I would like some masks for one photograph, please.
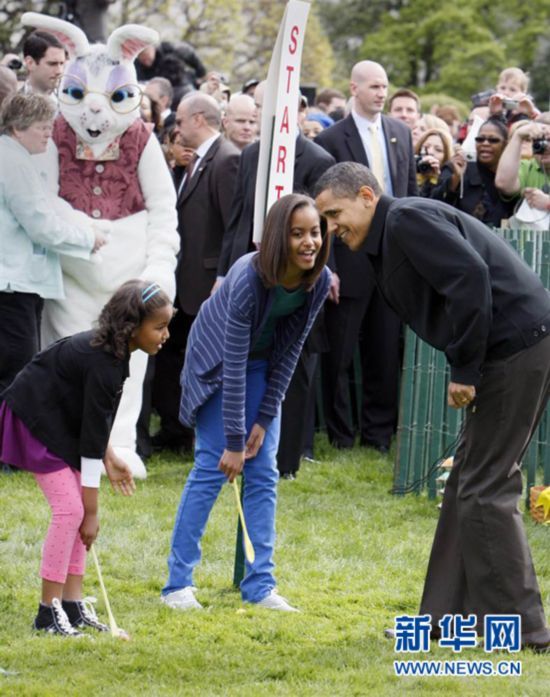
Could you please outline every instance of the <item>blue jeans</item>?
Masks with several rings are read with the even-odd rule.
[[[222,413],[222,390],[218,390],[198,411],[196,430],[195,462],[185,485],[176,518],[168,561],[169,579],[162,591],[164,595],[193,585],[192,574],[201,557],[200,542],[211,510],[223,485],[228,479],[217,467],[225,446]],[[243,600],[250,602],[259,602],[275,587],[273,555],[275,540],[276,491],[278,476],[276,461],[280,429],[280,413],[272,422],[265,435],[264,442],[256,457],[245,461],[244,474],[246,483],[243,505],[246,524],[255,552],[255,562],[251,565],[246,561],[245,575],[240,587]],[[267,361],[249,361],[246,378],[246,401],[245,410],[247,435],[254,424],[266,387]]]

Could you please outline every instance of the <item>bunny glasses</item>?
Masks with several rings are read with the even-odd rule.
[[[65,75],[57,90],[57,96],[60,102],[69,106],[73,106],[81,103],[88,94],[100,94],[107,97],[111,107],[114,111],[120,114],[124,114],[129,113],[139,107],[142,99],[142,91],[138,84],[126,84],[118,87],[109,93],[89,89],[78,77],[71,75]]]

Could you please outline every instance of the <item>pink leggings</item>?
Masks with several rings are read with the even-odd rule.
[[[68,467],[51,473],[35,473],[34,477],[48,502],[53,513],[43,547],[41,568],[40,572],[41,578],[58,583],[65,583],[68,574],[75,575],[84,575],[86,556],[86,549],[80,538],[79,531],[84,515],[79,472]]]

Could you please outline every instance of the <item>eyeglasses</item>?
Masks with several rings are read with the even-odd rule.
[[[65,75],[57,90],[57,96],[60,102],[69,106],[80,104],[88,94],[100,94],[106,97],[109,101],[111,108],[116,112],[120,114],[125,114],[137,109],[140,105],[143,94],[141,88],[135,84],[127,84],[117,87],[110,93],[91,90],[76,76]]]
[[[497,144],[503,142],[503,140],[499,138],[495,137],[485,136],[476,136],[475,138],[475,142],[478,143],[482,143],[487,142],[491,144]]]

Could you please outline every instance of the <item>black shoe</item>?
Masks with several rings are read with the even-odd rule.
[[[550,641],[544,643],[526,642],[522,643],[521,649],[529,649],[538,654],[550,654]]]
[[[95,598],[88,597],[78,601],[69,601],[63,600],[62,606],[72,627],[84,628],[89,627],[101,632],[109,632],[109,627],[98,620],[93,603],[97,602]]]
[[[33,628],[38,631],[43,631],[49,634],[54,634],[76,638],[84,636],[82,632],[80,632],[73,628],[65,612],[59,599],[53,598],[51,607],[40,603],[38,613],[33,624]]]
[[[351,449],[355,446],[353,442],[349,443],[345,443],[338,441],[331,441],[330,443],[333,448],[340,450],[344,450]]]
[[[545,653],[550,653],[550,640],[549,633],[550,635],[549,628],[545,627],[540,630],[525,633],[522,638],[522,649],[529,649],[536,653],[547,654]]]
[[[377,443],[367,440],[361,439],[360,443],[361,447],[367,447],[375,450],[381,454],[386,455],[389,453],[390,449],[389,445],[385,444]]]

